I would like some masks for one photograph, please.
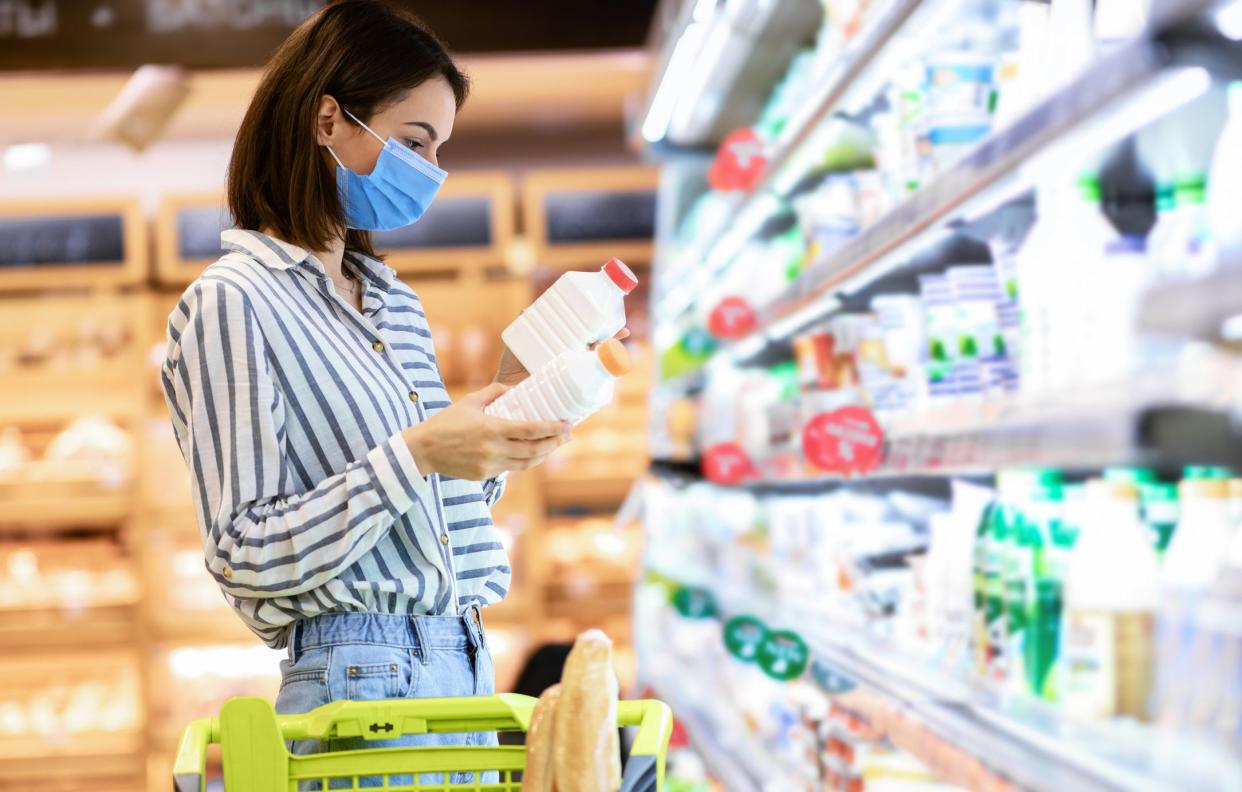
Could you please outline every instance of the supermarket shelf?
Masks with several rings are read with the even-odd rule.
[[[657,697],[671,707],[677,721],[683,726],[695,751],[703,760],[712,776],[717,779],[728,792],[761,792],[763,779],[767,776],[764,758],[750,755],[746,746],[732,746],[727,748],[716,741],[716,732],[694,709],[683,704],[674,693],[678,688],[675,682],[650,683]]]
[[[674,303],[669,295],[664,295],[655,312],[665,316],[676,316],[691,306],[694,299],[732,260],[732,256],[764,220],[763,199],[771,194],[774,180],[823,121],[835,112],[846,93],[920,4],[920,0],[890,0],[887,4],[871,13],[863,29],[855,36],[831,71],[816,81],[816,92],[805,104],[807,110],[790,121],[767,155],[768,163],[765,177],[746,199],[738,204],[720,228],[731,229],[730,233],[716,239],[706,250],[696,249],[688,260],[710,262],[709,266],[698,268],[689,277],[694,285],[689,288],[679,284],[676,293],[680,298]]]
[[[91,528],[98,529],[118,527],[130,518],[134,505],[134,495],[130,489],[121,489],[108,493],[96,492],[75,497],[71,494],[55,497],[50,496],[32,497],[4,497],[0,502],[0,532],[22,530],[54,530],[70,528]]]
[[[191,644],[256,643],[260,640],[245,627],[237,615],[222,605],[219,609],[197,612],[183,610],[153,613],[147,616],[152,629],[151,636],[154,640],[184,645]]]
[[[1089,722],[1070,720],[1042,701],[1021,702],[968,682],[855,627],[831,624],[797,606],[777,604],[763,592],[746,591],[734,581],[716,588],[716,596],[726,614],[751,613],[772,627],[797,630],[808,643],[814,660],[896,705],[903,714],[949,744],[965,750],[1024,790],[1120,791],[1141,789],[1157,792],[1191,789],[1235,788],[1238,768],[1225,758],[1203,750],[1189,755],[1151,728],[1132,721]]]
[[[1172,469],[1188,464],[1210,464],[1242,468],[1242,428],[1230,411],[1229,399],[1237,388],[1227,358],[1217,362],[1225,368],[1206,369],[1180,382],[1183,387],[1193,382],[1195,389],[1178,388],[1177,372],[1166,372],[1106,389],[1084,390],[1062,399],[1023,404],[1017,402],[989,411],[959,406],[920,417],[916,424],[890,427],[883,463],[876,472],[858,477],[825,476],[786,479],[752,478],[738,486],[763,494],[812,494],[840,487],[913,490],[943,497],[943,481],[937,477],[983,475],[1008,466],[1037,465],[1082,471],[1120,464],[1140,464]],[[692,463],[655,463],[652,471],[669,479],[694,479]]]
[[[1242,269],[1224,268],[1202,278],[1164,284],[1147,296],[1139,311],[1139,329],[1145,332],[1215,341],[1226,335],[1237,341],[1238,328],[1232,328],[1226,334],[1224,324],[1242,313]]]
[[[604,507],[614,508],[622,503],[638,478],[642,475],[642,468],[636,468],[633,474],[617,474],[601,475],[599,470],[576,471],[571,466],[554,472],[545,473],[545,501],[548,506],[561,508],[577,506]]]
[[[0,610],[0,646],[9,647],[11,651],[35,652],[66,647],[117,645],[130,645],[134,640],[138,623],[137,604],[128,605],[7,609]]]
[[[845,244],[814,261],[774,302],[757,309],[759,328],[748,337],[720,348],[742,357],[760,350],[765,343],[794,333],[833,308],[828,296],[851,286],[851,282],[876,278],[902,263],[899,257],[917,254],[915,242],[931,243],[951,219],[974,219],[1022,193],[1043,170],[1031,164],[1038,154],[1096,148],[1131,132],[1152,116],[1139,113],[1145,106],[1178,101],[1181,89],[1208,76],[1200,72],[1166,72],[1184,57],[1180,48],[1172,47],[1156,33],[1139,38],[1099,58],[1077,80],[989,138],[967,156]],[[1164,18],[1171,24],[1213,4],[1208,0],[1182,0]]]
[[[146,381],[140,376],[147,370],[137,363],[125,361],[114,366],[86,371],[62,368],[11,371],[0,376],[0,424],[44,424],[63,423],[81,416],[86,412],[119,420],[134,420],[143,413],[145,391],[137,385]],[[89,408],[84,407],[86,394],[89,394]]]
[[[27,789],[61,788],[55,783],[70,780],[85,782],[97,780],[142,779],[146,758],[141,749],[142,736],[138,734],[119,733],[112,735],[79,735],[65,738],[65,742],[58,746],[30,746],[33,750],[20,752],[6,752],[0,758],[0,789],[21,788],[7,784],[28,783]],[[83,782],[77,789],[91,788]],[[31,740],[23,737],[21,741],[23,745]]]

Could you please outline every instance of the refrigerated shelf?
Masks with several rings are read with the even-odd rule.
[[[748,336],[719,348],[743,358],[761,349],[765,340],[786,336],[832,310],[829,296],[862,280],[873,280],[902,264],[901,258],[917,253],[920,241],[929,244],[948,233],[947,226],[954,221],[975,219],[1031,189],[1046,172],[1045,164],[1072,151],[1095,150],[1126,136],[1146,122],[1205,91],[1211,76],[1196,63],[1203,55],[1201,38],[1182,47],[1171,30],[1179,23],[1213,6],[1215,0],[1181,0],[1166,4],[1157,21],[1142,36],[1094,60],[1077,79],[995,133],[964,158],[843,245],[815,260],[774,302],[756,307],[758,328]],[[690,276],[697,287],[683,290],[690,297],[685,306],[659,305],[663,316],[679,315],[705,294],[704,287],[719,275],[720,267],[712,264],[717,246],[738,242],[736,228],[753,228],[740,221],[766,194],[757,190],[723,227],[735,230],[714,240],[706,265]],[[887,14],[877,14],[876,25],[884,24],[886,42],[910,13],[901,2],[887,10],[901,19],[893,23]],[[827,116],[848,85],[838,88],[822,111]],[[864,66],[876,54],[862,55]],[[803,133],[809,135],[813,122]]]
[[[1200,749],[1192,757],[1177,753],[1182,746],[1148,726],[1131,721],[1086,722],[1066,717],[1044,702],[1016,698],[968,680],[855,627],[829,624],[803,607],[777,602],[766,593],[732,580],[729,585],[713,587],[724,618],[742,614],[755,615],[771,628],[796,630],[806,641],[814,662],[884,698],[910,719],[949,744],[974,757],[1021,788],[1031,790],[1097,792],[1236,789],[1242,781],[1242,770],[1219,753]]]
[[[870,13],[864,25],[829,72],[816,81],[815,93],[805,102],[806,111],[791,120],[766,155],[768,162],[765,176],[749,196],[738,202],[721,227],[733,232],[717,238],[704,248],[697,246],[685,259],[711,262],[714,266],[698,268],[691,276],[694,287],[679,286],[677,294],[684,295],[674,302],[667,294],[658,303],[657,311],[668,316],[680,314],[692,304],[695,296],[727,266],[738,246],[758,228],[764,218],[764,196],[771,195],[774,180],[823,121],[835,111],[848,90],[893,37],[920,4],[921,0],[892,0]]]
[[[704,762],[712,776],[729,792],[762,792],[764,779],[768,777],[770,768],[765,757],[752,754],[753,746],[741,745],[723,746],[715,737],[717,730],[692,707],[681,701],[676,693],[678,687],[674,681],[665,680],[658,682],[649,682],[657,697],[669,705],[676,719],[685,729],[691,745]]]

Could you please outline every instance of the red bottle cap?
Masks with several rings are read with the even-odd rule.
[[[638,284],[638,279],[626,264],[616,258],[612,258],[602,266],[602,270],[619,289],[626,295],[630,294]]]

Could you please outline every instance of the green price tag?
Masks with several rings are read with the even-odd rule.
[[[856,688],[856,682],[851,678],[833,669],[818,659],[811,663],[811,674],[816,683],[826,692],[831,695],[839,695],[847,693]]]
[[[674,590],[672,597],[672,602],[679,615],[691,619],[708,619],[716,617],[718,613],[717,605],[712,592],[706,589],[695,587],[681,586]]]
[[[745,662],[756,662],[758,658],[759,647],[767,636],[768,630],[761,621],[752,616],[743,615],[732,618],[724,626],[724,641],[727,649],[734,657]]]
[[[773,679],[784,681],[795,679],[805,671],[809,661],[809,651],[804,641],[793,631],[770,631],[758,647],[758,664]]]

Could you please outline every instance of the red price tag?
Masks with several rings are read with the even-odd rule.
[[[767,165],[763,142],[751,128],[747,127],[732,131],[722,142],[708,175],[708,183],[714,190],[729,191],[735,190],[750,191],[755,187],[766,169]]]
[[[708,448],[704,453],[702,464],[704,475],[708,480],[718,484],[727,485],[737,484],[752,473],[752,467],[744,450],[737,443],[721,443]]]
[[[882,430],[869,410],[858,406],[850,406],[817,416],[807,423],[803,430],[803,449],[808,460],[823,471],[845,475],[872,473],[879,467],[883,457],[884,438]]]
[[[756,313],[742,297],[731,296],[724,299],[711,311],[708,320],[708,329],[712,336],[718,339],[735,339],[743,337],[755,329],[757,322]]]

